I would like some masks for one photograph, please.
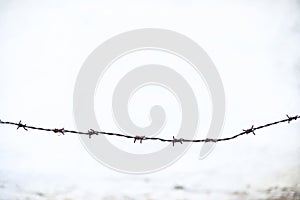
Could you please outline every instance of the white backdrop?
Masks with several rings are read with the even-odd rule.
[[[49,127],[75,129],[72,109],[74,84],[82,63],[91,52],[104,41],[117,34],[134,29],[151,27],[169,29],[184,34],[202,46],[215,63],[223,82],[226,95],[226,120],[222,136],[230,136],[254,124],[259,125],[284,118],[286,114],[300,114],[299,96],[300,84],[299,54],[300,50],[299,24],[300,14],[298,1],[268,1],[188,1],[90,1],[85,3],[78,1],[9,1],[0,3],[0,119],[15,121],[22,119],[25,123]],[[26,198],[63,198],[86,199],[112,198],[120,199],[175,198],[198,199],[202,197],[216,199],[216,196],[223,199],[244,196],[250,197],[261,195],[256,192],[272,187],[293,187],[299,183],[300,177],[300,124],[294,121],[291,125],[283,124],[258,131],[256,136],[249,135],[235,140],[219,144],[211,155],[203,161],[197,159],[201,145],[194,144],[185,156],[169,168],[154,174],[137,176],[121,174],[106,168],[94,160],[83,148],[77,136],[71,135],[58,137],[52,134],[35,131],[16,131],[14,127],[0,126],[0,199]],[[105,127],[115,132],[116,127],[112,124]],[[131,115],[139,111],[131,105]],[[183,186],[182,190],[173,189],[177,185]],[[120,145],[133,142],[122,140]]]

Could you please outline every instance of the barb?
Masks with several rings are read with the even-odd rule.
[[[246,134],[250,133],[254,133],[252,134],[255,135],[254,129],[255,131],[254,125],[252,125],[250,129],[243,129],[243,130]]]
[[[55,133],[62,133],[60,134],[64,135],[64,128],[58,129],[56,128],[51,130]]]
[[[140,140],[141,145],[142,144],[142,140],[145,139],[145,136],[135,136],[134,138],[134,142],[135,144],[136,140]]]
[[[98,132],[94,131],[96,130],[91,129],[89,130],[88,131],[89,139],[91,139],[91,136],[94,135],[98,135]]]
[[[230,137],[228,137],[217,139],[210,138],[202,139],[194,139],[196,140],[188,139],[182,139],[184,138],[176,139],[173,135],[173,139],[166,139],[155,137],[138,136],[134,136],[117,133],[104,132],[96,131],[92,129],[90,129],[86,132],[77,131],[71,130],[67,130],[63,128],[59,129],[55,128],[54,129],[38,127],[27,125],[22,123],[21,120],[18,123],[6,121],[2,121],[0,118],[0,124],[5,124],[15,126],[17,126],[17,129],[22,128],[27,131],[29,130],[27,129],[38,130],[48,132],[61,133],[59,134],[65,135],[65,133],[71,133],[75,134],[88,135],[90,139],[92,135],[111,135],[119,137],[129,138],[134,139],[134,144],[138,140],[140,140],[141,145],[143,140],[157,140],[163,142],[169,142],[173,144],[173,146],[177,143],[183,144],[183,142],[192,142],[197,143],[201,142],[205,143],[209,142],[213,142],[215,143],[225,141],[232,140],[240,136],[245,135],[251,133],[255,136],[255,131],[261,129],[281,123],[287,122],[289,123],[294,120],[296,121],[296,120],[300,118],[300,116],[298,115],[291,117],[288,115],[286,115],[287,118],[277,121],[256,127],[253,125],[248,129],[243,129],[243,131],[242,132]]]
[[[177,142],[181,144],[183,144],[183,140],[185,140],[183,138],[177,139],[173,136],[173,142],[172,140],[173,148],[176,142]]]
[[[22,128],[27,131],[29,130],[25,127],[27,127],[26,124],[22,124],[21,121],[21,119],[17,125],[17,130],[20,128]],[[1,122],[2,122],[2,121],[1,120]]]
[[[293,120],[297,120],[300,116],[297,115],[293,117],[290,117],[289,115],[285,115],[288,117],[288,123],[289,123]]]

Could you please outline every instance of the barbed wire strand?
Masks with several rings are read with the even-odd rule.
[[[232,140],[243,135],[247,135],[247,134],[251,133],[255,136],[255,131],[264,128],[278,124],[287,122],[289,123],[294,120],[296,120],[300,118],[300,116],[297,115],[292,117],[288,115],[286,115],[287,118],[277,121],[263,125],[255,127],[254,125],[247,129],[243,129],[243,131],[233,136],[217,139],[210,138],[202,139],[186,139],[182,138],[178,139],[173,136],[173,138],[171,139],[166,139],[157,137],[153,137],[139,136],[141,135],[134,136],[117,133],[98,131],[91,129],[86,132],[79,131],[69,130],[62,128],[61,129],[55,128],[54,129],[48,128],[37,127],[25,124],[21,122],[21,120],[17,123],[8,121],[4,121],[0,120],[0,124],[5,124],[15,126],[17,126],[17,129],[22,128],[26,131],[30,130],[29,129],[49,132],[58,133],[61,135],[65,135],[65,133],[71,133],[73,134],[88,135],[90,139],[93,135],[107,135],[134,139],[135,144],[137,140],[141,143],[145,140],[157,140],[163,142],[169,142],[173,144],[173,146],[177,143],[190,142],[197,143],[204,142],[202,143],[213,142],[215,143],[225,141]]]

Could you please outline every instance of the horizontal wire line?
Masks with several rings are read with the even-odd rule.
[[[39,127],[28,125],[22,123],[21,120],[17,123],[8,121],[4,121],[0,120],[0,124],[5,124],[15,126],[17,126],[17,129],[22,128],[27,131],[29,130],[27,129],[38,130],[47,132],[51,132],[58,133],[63,135],[66,133],[78,134],[83,135],[88,135],[90,139],[92,135],[107,135],[127,138],[132,139],[134,139],[134,143],[139,140],[141,144],[143,140],[157,140],[163,142],[169,142],[174,144],[177,143],[190,142],[197,143],[204,142],[202,143],[213,142],[215,143],[225,141],[232,140],[243,135],[245,135],[251,133],[255,135],[255,131],[261,129],[278,124],[287,122],[289,123],[294,120],[296,120],[300,118],[298,115],[291,117],[288,115],[286,115],[287,118],[277,121],[256,127],[253,125],[248,129],[243,129],[243,131],[237,134],[230,137],[221,138],[217,139],[210,138],[200,139],[186,139],[182,138],[178,139],[173,136],[173,138],[171,139],[166,139],[157,137],[135,136],[128,135],[117,133],[98,131],[91,129],[86,132],[79,131],[69,130],[63,128],[59,129],[55,128],[54,129],[48,128]]]

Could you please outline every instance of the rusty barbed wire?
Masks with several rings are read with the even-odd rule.
[[[212,142],[216,143],[218,142],[232,140],[240,136],[245,135],[251,133],[255,135],[254,131],[271,126],[281,123],[287,122],[289,123],[294,120],[296,120],[300,118],[300,116],[296,115],[297,116],[292,116],[286,115],[287,118],[277,121],[263,125],[255,127],[254,125],[247,129],[243,129],[243,131],[233,136],[217,139],[210,138],[200,139],[186,139],[182,138],[178,139],[173,136],[173,138],[171,139],[167,139],[156,137],[149,137],[138,135],[134,136],[117,133],[106,132],[100,131],[96,131],[92,129],[90,129],[86,132],[76,131],[72,130],[68,130],[63,128],[57,129],[59,128],[50,129],[52,128],[45,128],[32,126],[25,124],[22,123],[21,120],[17,123],[8,121],[4,121],[0,120],[0,124],[5,124],[10,125],[17,126],[17,130],[22,127],[25,131],[28,131],[28,129],[44,131],[49,132],[58,133],[61,135],[65,135],[65,133],[71,133],[75,134],[88,135],[90,139],[93,135],[107,135],[121,137],[134,139],[134,143],[136,143],[136,141],[140,141],[141,145],[143,140],[157,140],[163,142],[169,142],[173,144],[173,146],[177,143],[183,144],[183,142],[192,142],[196,143],[203,142],[203,143]]]

